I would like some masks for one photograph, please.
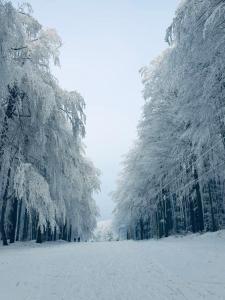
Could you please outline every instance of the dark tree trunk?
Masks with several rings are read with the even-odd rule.
[[[60,225],[59,230],[59,240],[63,239],[63,225]]]
[[[34,211],[32,215],[32,237],[31,235],[32,240],[36,239],[37,235],[37,230],[39,218],[38,220],[38,214]]]
[[[14,243],[15,242],[16,234],[17,217],[18,203],[18,199],[16,198],[14,198],[13,201],[11,215],[11,222],[10,239],[10,243]]]
[[[27,240],[28,236],[29,220],[29,217],[27,209],[25,209],[24,218],[24,223],[23,232],[23,236],[22,238],[24,241]]]
[[[17,222],[16,237],[16,241],[19,241],[20,235],[20,228],[21,218],[22,206],[22,202],[20,199],[19,207],[18,218]]]
[[[40,226],[38,226],[37,234],[36,243],[42,243],[42,235]]]
[[[196,225],[195,218],[194,205],[192,199],[190,202],[190,217],[192,232],[195,233],[196,231]]]
[[[8,86],[9,95],[7,101],[7,106],[0,135],[0,172],[2,168],[2,160],[4,156],[5,147],[7,143],[8,134],[9,128],[9,120],[14,118],[14,114],[16,107],[17,98],[21,96],[22,97],[24,96],[19,90],[15,83],[12,87]],[[1,223],[1,230],[3,242],[3,245],[8,245],[6,233],[5,228],[5,215],[7,206],[9,182],[11,172],[11,168],[9,168],[7,176],[7,181],[2,201]]]
[[[69,230],[68,238],[68,242],[71,242],[72,232],[72,225],[70,225]]]
[[[63,240],[67,241],[67,222],[66,222],[63,228]]]
[[[48,223],[47,221],[47,239],[48,241],[52,241],[52,231],[50,225],[49,221]]]
[[[211,188],[211,182],[208,183],[209,197],[210,207],[211,215],[212,227],[212,231],[216,231],[217,229],[215,221],[213,206],[213,202]]]
[[[7,106],[4,117],[3,124],[0,136],[0,171],[2,167],[1,162],[2,164],[2,157],[3,159],[5,149],[4,149],[6,145],[8,136],[7,136],[9,129],[9,120],[14,118],[14,113],[16,108],[16,104],[18,96],[25,96],[21,94],[20,93],[18,88],[14,83],[14,86],[12,87],[8,86],[9,95],[7,100],[8,100]]]
[[[199,182],[198,181],[198,175],[197,170],[195,167],[194,174],[194,178],[196,182],[195,185],[196,194],[197,208],[197,214],[196,218],[197,228],[198,231],[203,231],[204,229],[204,222],[203,211],[201,195]]]
[[[11,172],[11,168],[9,168],[7,176],[7,180],[5,189],[2,201],[1,221],[1,231],[3,243],[4,246],[7,246],[8,244],[6,233],[5,226],[5,217],[7,205],[8,197],[8,191],[10,179]]]
[[[55,242],[56,240],[56,236],[57,234],[56,229],[56,225],[54,228],[54,235],[53,238]]]
[[[144,226],[142,218],[140,220],[140,239],[143,240],[144,238]]]

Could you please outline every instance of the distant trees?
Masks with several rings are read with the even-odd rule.
[[[112,227],[112,223],[111,220],[107,220],[109,221],[102,221],[98,222],[97,227],[94,232],[93,239],[93,240],[97,242],[112,241],[117,239],[117,237],[116,237]]]
[[[99,172],[85,156],[82,141],[85,134],[85,116],[84,112],[85,104],[83,98],[76,92],[68,92],[61,89],[50,71],[50,63],[59,64],[59,49],[61,45],[61,40],[55,31],[50,29],[44,30],[40,24],[31,15],[31,7],[27,4],[15,9],[10,2],[0,1],[0,212],[1,236],[4,245],[8,245],[8,241],[37,239],[37,241],[64,239],[69,241],[76,237],[87,239],[91,234],[96,225],[96,217],[98,213],[93,197],[93,192],[99,190]]]
[[[224,40],[225,28],[225,2],[217,0],[189,0],[183,1],[178,9],[172,24],[167,30],[166,39],[170,47],[162,55],[141,71],[144,88],[143,96],[146,100],[141,120],[138,127],[138,140],[124,162],[124,167],[119,179],[117,189],[114,193],[114,199],[116,203],[114,224],[118,231],[126,229],[127,238],[142,239],[154,237],[164,237],[177,233],[212,231],[225,228],[225,90],[225,44]]]

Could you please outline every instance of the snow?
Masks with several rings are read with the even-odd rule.
[[[135,300],[150,299],[154,300],[211,299],[225,299],[225,230],[215,233],[209,233],[202,235],[197,234],[184,237],[170,237],[166,239],[135,242],[131,241],[91,243],[67,243],[61,242],[38,245],[34,243],[18,243],[9,247],[0,247],[0,283],[1,299],[8,300],[89,300]]]

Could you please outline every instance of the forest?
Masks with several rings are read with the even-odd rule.
[[[169,47],[157,58],[148,65],[140,70],[143,86],[143,96],[145,100],[138,128],[138,137],[133,147],[126,156],[113,196],[116,206],[114,213],[114,226],[121,236],[126,239],[143,239],[167,237],[171,235],[211,231],[216,231],[225,228],[225,93],[225,42],[224,38],[225,28],[225,0],[187,0],[181,2],[171,25],[167,30],[165,39]]]
[[[32,15],[32,7],[28,4],[23,4],[16,9],[8,1],[0,1],[0,220],[1,238],[4,245],[18,241],[36,240],[38,242],[62,239],[68,241],[76,239],[85,240],[89,238],[96,225],[96,218],[99,213],[92,195],[100,188],[99,171],[86,156],[83,141],[85,134],[85,102],[81,95],[75,91],[69,92],[61,88],[51,71],[51,65],[59,65],[59,53],[62,42],[56,31],[52,29],[44,29]]]
[[[225,300],[225,69],[225,0],[182,0],[108,1],[86,0],[61,1],[31,0],[20,5],[19,0],[0,0],[0,300]]]

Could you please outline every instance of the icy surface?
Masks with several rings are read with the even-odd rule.
[[[158,241],[153,240],[140,242],[129,241],[119,242],[81,243],[48,243],[41,245],[21,243],[6,248],[0,247],[0,298],[6,300],[96,300],[140,300],[147,299],[162,300],[175,299],[179,300],[186,299],[190,300],[203,299],[225,299],[225,230],[217,233],[210,233],[203,235],[192,235],[181,238],[172,237]]]

